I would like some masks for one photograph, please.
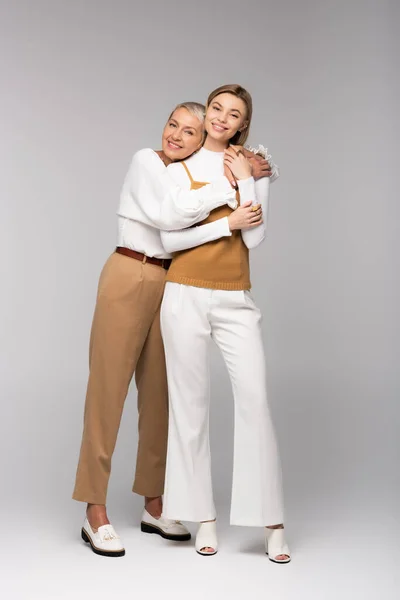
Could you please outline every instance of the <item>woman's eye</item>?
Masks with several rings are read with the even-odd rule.
[[[238,115],[234,114],[231,114],[232,117],[236,119],[238,118]]]
[[[221,109],[219,107],[215,106],[213,107],[215,111],[219,111]]]
[[[193,132],[189,130],[188,129],[185,133],[188,135],[192,136],[193,134]]]
[[[170,123],[169,125],[170,127],[174,127],[175,129],[176,125],[174,123]]]

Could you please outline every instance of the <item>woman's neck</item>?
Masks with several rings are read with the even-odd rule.
[[[156,150],[156,155],[157,153],[160,159],[161,159],[165,166],[168,166],[170,163],[171,165],[172,160],[168,158],[162,150]]]
[[[212,138],[208,135],[206,139],[203,147],[208,150],[210,151],[217,152],[223,152],[228,148],[228,144],[225,142],[219,141]]]

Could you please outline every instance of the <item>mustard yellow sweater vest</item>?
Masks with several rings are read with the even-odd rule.
[[[234,230],[231,236],[212,241],[197,247],[174,253],[172,263],[167,273],[166,281],[197,287],[225,290],[246,290],[251,288],[248,249],[243,241],[240,230]],[[208,217],[196,226],[212,222],[230,215],[232,211],[227,205],[212,211]],[[198,189],[208,184],[204,182],[194,181],[186,164],[182,163],[190,179],[192,189]]]

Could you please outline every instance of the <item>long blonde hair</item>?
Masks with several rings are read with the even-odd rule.
[[[244,145],[248,138],[252,116],[253,108],[252,98],[249,92],[241,86],[237,84],[228,84],[220,87],[211,92],[207,100],[206,109],[207,110],[211,102],[219,95],[225,93],[229,93],[242,100],[245,104],[247,113],[245,121],[246,125],[244,129],[238,131],[230,141],[231,144],[238,145]]]

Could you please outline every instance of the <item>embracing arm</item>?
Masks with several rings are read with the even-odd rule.
[[[234,205],[235,201],[235,192],[226,178],[222,176],[213,182],[197,190],[189,190],[182,188],[176,184],[158,157],[152,150],[147,149],[137,152],[134,156],[123,186],[118,214],[123,217],[129,218],[160,229],[174,230],[189,227],[195,223],[204,220],[213,209],[226,204]]]
[[[250,250],[256,247],[265,239],[266,233],[266,225],[268,213],[269,194],[270,184],[270,178],[264,177],[256,181],[252,178],[242,181],[238,181],[241,203],[242,204],[252,199],[253,205],[260,204],[262,209],[263,220],[261,224],[256,227],[249,229],[242,229],[242,233],[243,241]]]
[[[161,239],[165,250],[169,253],[173,253],[195,247],[218,239],[227,236],[231,236],[228,217],[224,217],[213,222],[177,231],[161,231]]]
[[[262,170],[256,181],[253,176],[245,178],[245,174],[249,167],[246,159],[250,164],[254,158],[254,154],[252,159],[247,158],[249,150],[244,150],[233,146],[225,151],[224,163],[229,167],[232,173],[236,177],[240,193],[240,198],[241,204],[250,200],[255,205],[261,205],[263,217],[263,221],[256,227],[250,229],[246,228],[242,229],[242,233],[243,241],[249,249],[257,247],[264,239],[266,234],[266,224],[268,212],[268,207],[270,184],[272,176],[266,176],[262,175]],[[261,162],[266,162],[269,173],[274,175],[273,179],[279,178],[279,171],[272,161],[271,157],[263,147],[259,147],[258,152],[261,153],[261,148],[268,161],[261,158]]]
[[[166,251],[172,253],[195,247],[221,238],[231,236],[233,230],[243,230],[245,227],[248,231],[253,228],[258,229],[262,217],[261,210],[254,211],[252,202],[248,201],[235,210],[227,217],[221,218],[213,222],[193,227],[179,231],[162,231],[161,236],[162,242]]]

